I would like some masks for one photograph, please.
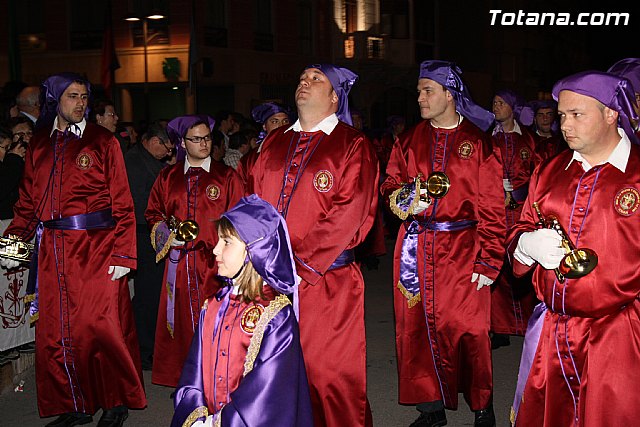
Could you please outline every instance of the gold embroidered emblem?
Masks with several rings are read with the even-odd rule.
[[[254,304],[246,308],[243,313],[241,319],[241,329],[246,333],[252,335],[261,316],[264,311],[264,307],[258,304]]]
[[[206,194],[209,199],[213,201],[218,199],[220,195],[220,188],[214,184],[210,184],[206,189]]]
[[[624,216],[629,216],[636,212],[640,204],[640,193],[634,188],[624,188],[617,193],[614,200],[614,207],[618,213]]]
[[[83,170],[87,170],[88,169],[92,166],[93,162],[92,158],[89,154],[85,153],[81,153],[77,156],[76,161],[76,165],[79,169]]]
[[[526,148],[522,148],[520,151],[520,158],[523,160],[527,160],[531,158],[531,154],[529,150]]]
[[[457,152],[459,157],[463,159],[468,159],[472,157],[474,150],[473,144],[469,141],[465,140],[458,147]]]
[[[319,192],[324,193],[330,190],[333,186],[333,176],[330,171],[325,170],[317,171],[313,179],[313,185]]]
[[[333,183],[333,176],[329,171],[325,170],[320,171],[316,172],[313,183],[316,190],[323,193],[328,191],[332,189]]]

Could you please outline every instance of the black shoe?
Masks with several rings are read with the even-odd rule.
[[[491,348],[494,350],[500,347],[507,346],[511,345],[510,344],[510,339],[509,335],[503,334],[493,334],[491,338]]]
[[[447,421],[445,411],[444,409],[439,411],[429,412],[421,412],[420,416],[408,427],[438,427],[447,425]]]
[[[123,406],[119,406],[111,409],[103,410],[103,413],[96,427],[122,427],[125,421],[128,417],[128,409]]]
[[[87,414],[74,412],[75,413],[66,413],[61,415],[55,420],[47,424],[46,423],[46,427],[69,427],[91,423],[93,420],[92,416]]]
[[[494,411],[492,405],[489,405],[486,409],[477,411],[475,411],[475,416],[474,427],[495,427],[496,423]]]

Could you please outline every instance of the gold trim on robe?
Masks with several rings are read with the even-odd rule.
[[[186,419],[182,425],[182,427],[190,427],[196,422],[198,418],[203,417],[207,418],[208,414],[208,408],[204,406],[199,406],[201,407],[198,407],[193,411],[191,413]]]
[[[252,371],[256,359],[260,349],[261,344],[266,327],[279,311],[291,303],[287,297],[283,294],[279,295],[268,305],[258,321],[256,326],[247,351],[247,355],[245,359],[243,377]]]

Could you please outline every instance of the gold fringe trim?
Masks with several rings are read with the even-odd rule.
[[[265,309],[257,323],[247,351],[247,355],[245,359],[243,377],[247,375],[253,369],[255,361],[259,352],[264,333],[267,325],[275,316],[280,311],[286,306],[292,304],[285,295],[278,295]]]
[[[171,288],[171,286],[170,282],[167,282],[166,285],[168,298],[173,301],[174,298],[173,295]]]
[[[414,307],[417,303],[421,301],[421,297],[419,292],[415,295],[411,294],[402,284],[399,280],[397,286],[397,287],[402,294],[408,301],[407,303],[409,308],[410,308]]]
[[[208,408],[205,406],[200,406],[202,407],[198,407],[193,411],[190,414],[186,419],[182,425],[182,427],[190,427],[196,422],[198,418],[203,417],[208,417]]]
[[[169,236],[163,247],[160,251],[156,253],[156,263],[157,263],[166,256],[171,248],[171,243],[175,237],[175,232],[172,231]],[[159,251],[156,247],[155,235],[157,228],[163,221],[157,221],[152,228],[150,235],[151,244],[155,251]]]
[[[516,415],[514,407],[512,405],[510,412],[510,418],[511,426],[513,427],[515,425],[515,421]]]
[[[389,197],[390,203],[390,208],[392,212],[402,220],[406,220],[409,215],[413,215],[415,209],[418,205],[420,197],[421,181],[420,183],[421,173],[414,179],[415,187],[415,195],[408,208],[406,212],[400,209],[397,204],[397,199],[400,194],[405,188],[408,184],[404,184],[399,188],[394,191]]]
[[[36,312],[36,313],[30,316],[30,324],[34,324],[35,322],[39,320],[39,312]]]
[[[224,408],[225,407],[223,407],[214,418],[214,420],[213,427],[222,427],[221,420],[222,418],[221,413]]]
[[[170,335],[173,340],[174,337],[174,331],[169,322],[167,320],[167,328]]]
[[[26,295],[23,297],[23,301],[25,304],[28,303],[35,301],[36,296],[35,292],[34,294],[30,294]]]

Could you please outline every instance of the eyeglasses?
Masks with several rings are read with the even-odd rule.
[[[106,112],[105,111],[104,116],[113,116],[111,117],[117,116],[117,114],[112,112]]]
[[[209,142],[212,140],[210,135],[205,135],[207,136],[201,137],[195,136],[190,138],[185,136],[184,139],[192,143],[199,144],[203,142]]]
[[[158,138],[158,143],[162,145],[168,150],[170,151],[174,149],[173,144],[172,144],[167,141],[161,140],[163,139]]]

